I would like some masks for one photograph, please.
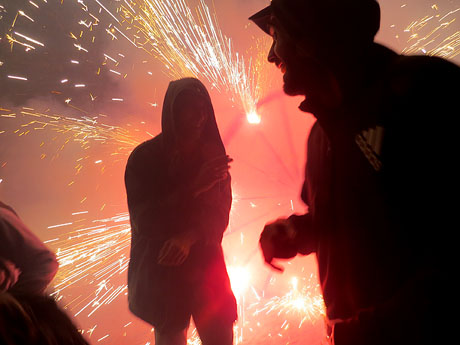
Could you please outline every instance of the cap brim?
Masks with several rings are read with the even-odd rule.
[[[272,10],[271,6],[267,6],[267,7],[261,10],[250,17],[248,19],[252,21],[267,34],[270,35],[270,28],[269,30],[270,19],[272,14]]]

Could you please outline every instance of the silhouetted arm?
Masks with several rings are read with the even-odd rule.
[[[139,151],[132,154],[128,161],[125,172],[125,183],[130,219],[135,231],[139,231],[145,235],[152,235],[156,232],[163,232],[177,220],[178,215],[183,214],[184,210],[190,205],[192,199],[191,192],[186,192],[187,185],[182,186],[178,183],[173,185],[166,183],[164,171],[167,167],[161,166],[161,162],[157,154],[144,151]]]
[[[1,257],[0,258],[0,292],[8,291],[11,287],[15,285],[21,272],[12,262]]]
[[[21,220],[16,214],[4,208],[0,208],[0,255],[3,259],[12,262],[20,272],[17,282],[11,287],[11,291],[23,293],[43,294],[47,286],[52,280],[57,272],[59,266],[54,253],[49,250],[43,243]]]
[[[232,203],[231,184],[230,174],[227,179],[220,182],[208,192],[203,194],[196,198],[198,205],[197,211],[192,218],[193,230],[197,235],[197,240],[212,242],[220,241],[229,223],[229,216]]]
[[[329,146],[329,142],[325,133],[317,121],[311,128],[307,143],[307,162],[305,168],[305,177],[300,196],[304,204],[308,206],[308,212],[304,214],[293,214],[288,218],[288,222],[295,231],[296,234],[295,241],[297,245],[297,249],[300,254],[307,255],[316,251],[318,237],[321,236],[321,229],[318,229],[318,225],[313,221],[317,207],[328,203],[330,181],[328,179],[330,167]]]
[[[295,240],[297,248],[297,252],[303,255],[308,255],[315,252],[317,244],[316,235],[313,229],[312,224],[312,218],[310,212],[302,215],[294,214],[287,219],[290,225],[295,229],[296,233]]]

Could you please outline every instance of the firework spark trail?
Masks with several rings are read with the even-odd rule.
[[[262,63],[266,58],[258,53],[257,58],[245,59],[239,53],[234,51],[231,39],[225,36],[220,29],[216,17],[202,0],[195,9],[195,16],[185,0],[170,1],[145,0],[120,2],[114,14],[110,9],[115,4],[106,4],[101,0],[92,0],[95,4],[113,20],[105,30],[114,40],[120,35],[135,47],[160,60],[166,69],[169,76],[176,78],[191,76],[206,80],[219,92],[228,94],[230,100],[247,115],[249,121],[255,123],[261,121],[257,111],[257,103],[263,95],[265,90],[269,85],[266,70],[268,64]],[[28,52],[44,46],[43,42],[17,31],[18,18],[34,22],[33,18],[21,10],[16,15],[6,35],[12,49],[14,44],[22,45]],[[90,11],[89,7],[82,1],[75,0],[82,10],[82,18],[78,22],[82,27],[81,35],[70,33],[70,38],[78,42],[72,44],[78,52],[88,52],[89,47],[79,41],[82,37],[84,32],[91,33],[95,26],[100,25],[100,19]],[[110,72],[126,77],[122,72],[110,68]],[[85,82],[73,85],[77,88],[87,88]],[[17,76],[18,80],[27,80],[27,76]],[[79,65],[78,58],[70,62]],[[64,77],[61,82],[63,84],[69,81]],[[117,98],[112,100],[122,101],[124,99]],[[117,60],[110,59],[117,65]],[[104,54],[106,61],[108,56]],[[94,36],[91,43],[94,43]]]
[[[59,300],[69,295],[77,295],[71,300],[67,302],[66,308],[75,316],[85,315],[89,317],[108,305],[127,292],[127,286],[124,278],[129,264],[129,258],[126,254],[130,245],[129,213],[120,213],[113,217],[84,222],[90,226],[81,225],[76,228],[46,242],[54,247],[61,267],[55,279],[53,296]],[[288,331],[291,323],[297,323],[300,329],[305,322],[313,324],[325,314],[323,301],[318,284],[313,282],[318,279],[313,274],[307,279],[302,279],[303,285],[299,288],[299,280],[296,276],[291,280],[290,289],[286,294],[281,297],[276,296],[269,299],[262,297],[251,284],[251,273],[249,267],[228,266],[228,270],[233,289],[239,301],[239,313],[240,319],[234,328],[235,340],[237,344],[245,342],[244,335],[245,331],[257,323],[261,315],[269,316],[272,320],[279,319],[280,327],[283,332]],[[187,344],[201,344],[195,328],[191,333]],[[48,227],[51,229],[62,228],[79,222],[69,222]],[[243,300],[255,300],[255,303],[247,305]],[[87,212],[75,212],[76,216]],[[88,286],[82,290],[81,286]]]
[[[102,3],[94,0],[97,5],[97,9],[88,7],[82,0],[72,0],[78,6],[70,5],[65,6],[63,2],[49,3],[44,0],[44,3],[32,10],[33,15],[37,15],[37,8],[41,12],[50,11],[50,6],[63,7],[54,10],[63,11],[72,8],[77,18],[75,23],[66,25],[69,31],[57,32],[56,36],[62,39],[63,34],[70,42],[62,49],[70,54],[73,47],[77,56],[64,61],[58,61],[59,64],[66,64],[79,65],[81,69],[87,68],[94,69],[93,63],[91,59],[87,60],[86,55],[94,57],[96,64],[100,64],[98,69],[96,65],[97,76],[101,75],[102,66],[106,66],[105,71],[124,79],[129,75],[116,69],[120,62],[118,57],[118,61],[107,54],[96,54],[91,52],[91,48],[102,45],[95,38],[107,40],[105,34],[109,35],[109,40],[115,37],[111,29],[117,29],[110,23],[107,28],[102,28],[101,21],[95,11],[106,7],[101,7]],[[38,16],[36,21],[30,14],[30,7],[23,10],[18,10],[11,22],[6,22],[8,17],[0,17],[0,21],[4,21],[7,28],[4,41],[9,43],[12,54],[14,46],[23,47],[28,54],[47,54],[51,51],[55,52],[55,48],[52,43],[48,49],[45,44],[55,37],[46,37],[38,38],[34,36],[39,34],[43,27],[47,26],[46,20],[47,16]],[[55,87],[60,90],[64,87],[65,91],[49,90],[51,94],[60,95],[73,91],[69,86],[79,89],[84,93],[91,85],[99,84],[92,79],[87,82],[79,80],[71,81],[67,76],[63,76]],[[8,75],[8,78],[23,81],[29,81],[28,75],[18,73],[17,75]],[[88,113],[71,104],[72,98],[68,97],[64,102],[69,106],[83,113]],[[97,97],[93,96],[94,91],[89,90],[90,101],[95,101]],[[73,78],[80,78],[87,74],[88,70],[82,70],[79,76]],[[124,101],[119,97],[113,97],[112,101]],[[125,54],[117,53],[120,57],[124,58]],[[34,3],[30,2],[24,6],[30,6]],[[107,11],[112,16],[110,20],[117,18]],[[5,62],[0,61],[0,67]],[[80,11],[75,11],[78,7]],[[35,26],[30,25],[35,22]],[[82,93],[77,94],[81,97]]]
[[[142,141],[139,137],[139,133],[133,134],[128,130],[118,126],[108,125],[101,122],[98,116],[91,117],[85,116],[77,118],[43,112],[38,111],[32,108],[24,107],[15,111],[0,107],[0,119],[18,120],[20,124],[18,128],[10,131],[19,137],[29,135],[33,132],[47,130],[57,134],[62,139],[63,143],[53,155],[53,160],[71,141],[79,144],[83,152],[87,150],[94,145],[104,145],[110,152],[110,154],[105,154],[103,159],[95,159],[90,155],[84,155],[76,160],[75,170],[77,175],[83,168],[85,162],[91,162],[95,164],[101,164],[101,170],[104,170],[108,162],[113,164],[121,160],[125,160],[133,149]],[[48,153],[42,153],[41,159],[47,158]],[[8,131],[1,131],[0,134],[6,135]],[[44,146],[46,142],[41,142],[40,147]]]
[[[129,222],[129,213],[125,212],[108,218],[92,220],[85,219],[49,226],[48,229],[64,229],[70,226],[74,226],[73,230],[65,232],[58,237],[45,242],[55,249],[60,268],[53,284],[55,290],[54,294],[58,299],[64,297],[67,289],[76,288],[86,280],[89,293],[82,294],[68,303],[67,308],[72,311],[78,309],[75,313],[76,317],[85,310],[90,310],[88,317],[104,304],[108,304],[126,290],[126,284],[119,285],[114,296],[106,296],[118,282],[113,283],[113,279],[118,277],[126,271],[129,263],[128,251],[131,241],[131,228]],[[238,297],[242,296],[249,285],[249,271],[241,267],[229,267],[229,271],[232,281],[233,288]],[[87,211],[72,213],[77,216],[82,215],[87,216]]]
[[[216,17],[212,15],[207,5],[201,0],[194,16],[185,0],[172,1],[164,1],[150,0],[136,2],[136,10],[131,6],[121,6],[124,18],[126,31],[137,29],[136,34],[141,36],[134,41],[135,45],[158,58],[164,65],[172,77],[176,78],[191,76],[208,80],[214,88],[221,92],[228,92],[232,100],[247,114],[256,113],[256,105],[263,92],[261,85],[257,83],[261,71],[257,68],[259,65],[251,59],[247,62],[242,56],[233,50],[232,41],[221,32]]]
[[[256,316],[262,313],[268,314],[275,313],[279,316],[282,315],[296,315],[300,320],[298,327],[300,328],[305,321],[315,322],[319,318],[325,316],[325,309],[324,302],[317,283],[311,283],[318,279],[312,274],[300,290],[298,286],[298,277],[291,278],[291,289],[288,293],[281,297],[277,296],[273,297],[260,308],[256,309],[252,316]],[[260,301],[250,308],[260,306]],[[283,328],[288,326],[287,320],[286,322],[285,320]]]
[[[450,34],[447,32],[456,22],[456,18],[452,16],[458,12],[460,7],[442,16],[438,14],[427,16],[411,22],[404,31],[410,34],[407,47],[403,49],[403,54],[413,54],[422,52],[427,55],[433,56],[437,56],[448,59],[456,57],[460,52],[460,30]],[[433,5],[433,9],[438,11],[438,7]]]
[[[121,127],[100,123],[97,117],[92,118],[84,116],[80,118],[69,117],[55,114],[52,115],[38,111],[32,108],[23,107],[18,114],[7,109],[0,109],[0,111],[8,111],[8,114],[0,114],[0,117],[17,118],[34,118],[28,122],[21,124],[22,129],[27,132],[33,130],[41,130],[48,128],[59,133],[72,133],[76,140],[84,142],[90,140],[94,140],[106,143],[113,142],[131,149],[139,144],[139,140],[135,139],[127,130]],[[19,130],[14,132],[20,132]]]
[[[52,247],[57,248],[56,253],[60,268],[54,282],[54,296],[60,300],[65,294],[67,289],[76,288],[76,285],[85,282],[91,292],[85,294],[84,292],[68,303],[67,308],[77,316],[86,310],[88,318],[104,305],[109,304],[126,291],[127,287],[125,282],[121,283],[113,282],[113,279],[125,273],[128,267],[129,259],[126,254],[129,248],[131,240],[130,235],[129,215],[124,212],[113,217],[100,220],[93,220],[91,224],[97,224],[84,228],[77,228],[59,237],[47,241]]]

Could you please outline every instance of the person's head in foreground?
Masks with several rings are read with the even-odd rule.
[[[270,5],[248,18],[274,39],[268,55],[269,62],[276,64],[283,74],[284,90],[288,95],[303,95],[321,100],[337,92],[337,88],[343,87],[343,80],[349,78],[348,74],[356,68],[372,45],[380,24],[380,9],[378,3],[373,0],[356,0],[352,1],[334,0],[273,0]]]

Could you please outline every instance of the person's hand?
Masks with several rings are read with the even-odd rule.
[[[201,194],[209,190],[213,187],[219,182],[224,181],[228,176],[228,171],[230,167],[229,163],[230,163],[234,160],[227,155],[225,156],[221,155],[223,156],[218,156],[210,160],[203,164],[192,186],[194,197],[196,197]]]
[[[190,252],[191,247],[196,241],[192,233],[182,233],[171,238],[165,242],[163,246],[160,250],[157,261],[159,264],[167,266],[178,266],[184,263],[188,256]]]
[[[0,292],[4,292],[8,290],[13,286],[15,285],[18,280],[19,276],[21,272],[20,271],[11,261],[0,259]]]
[[[278,220],[265,226],[261,234],[259,242],[264,256],[265,262],[275,269],[282,272],[284,268],[273,263],[273,258],[280,258],[287,259],[295,257],[297,254],[297,246],[295,242],[296,231],[287,219],[278,219]]]

